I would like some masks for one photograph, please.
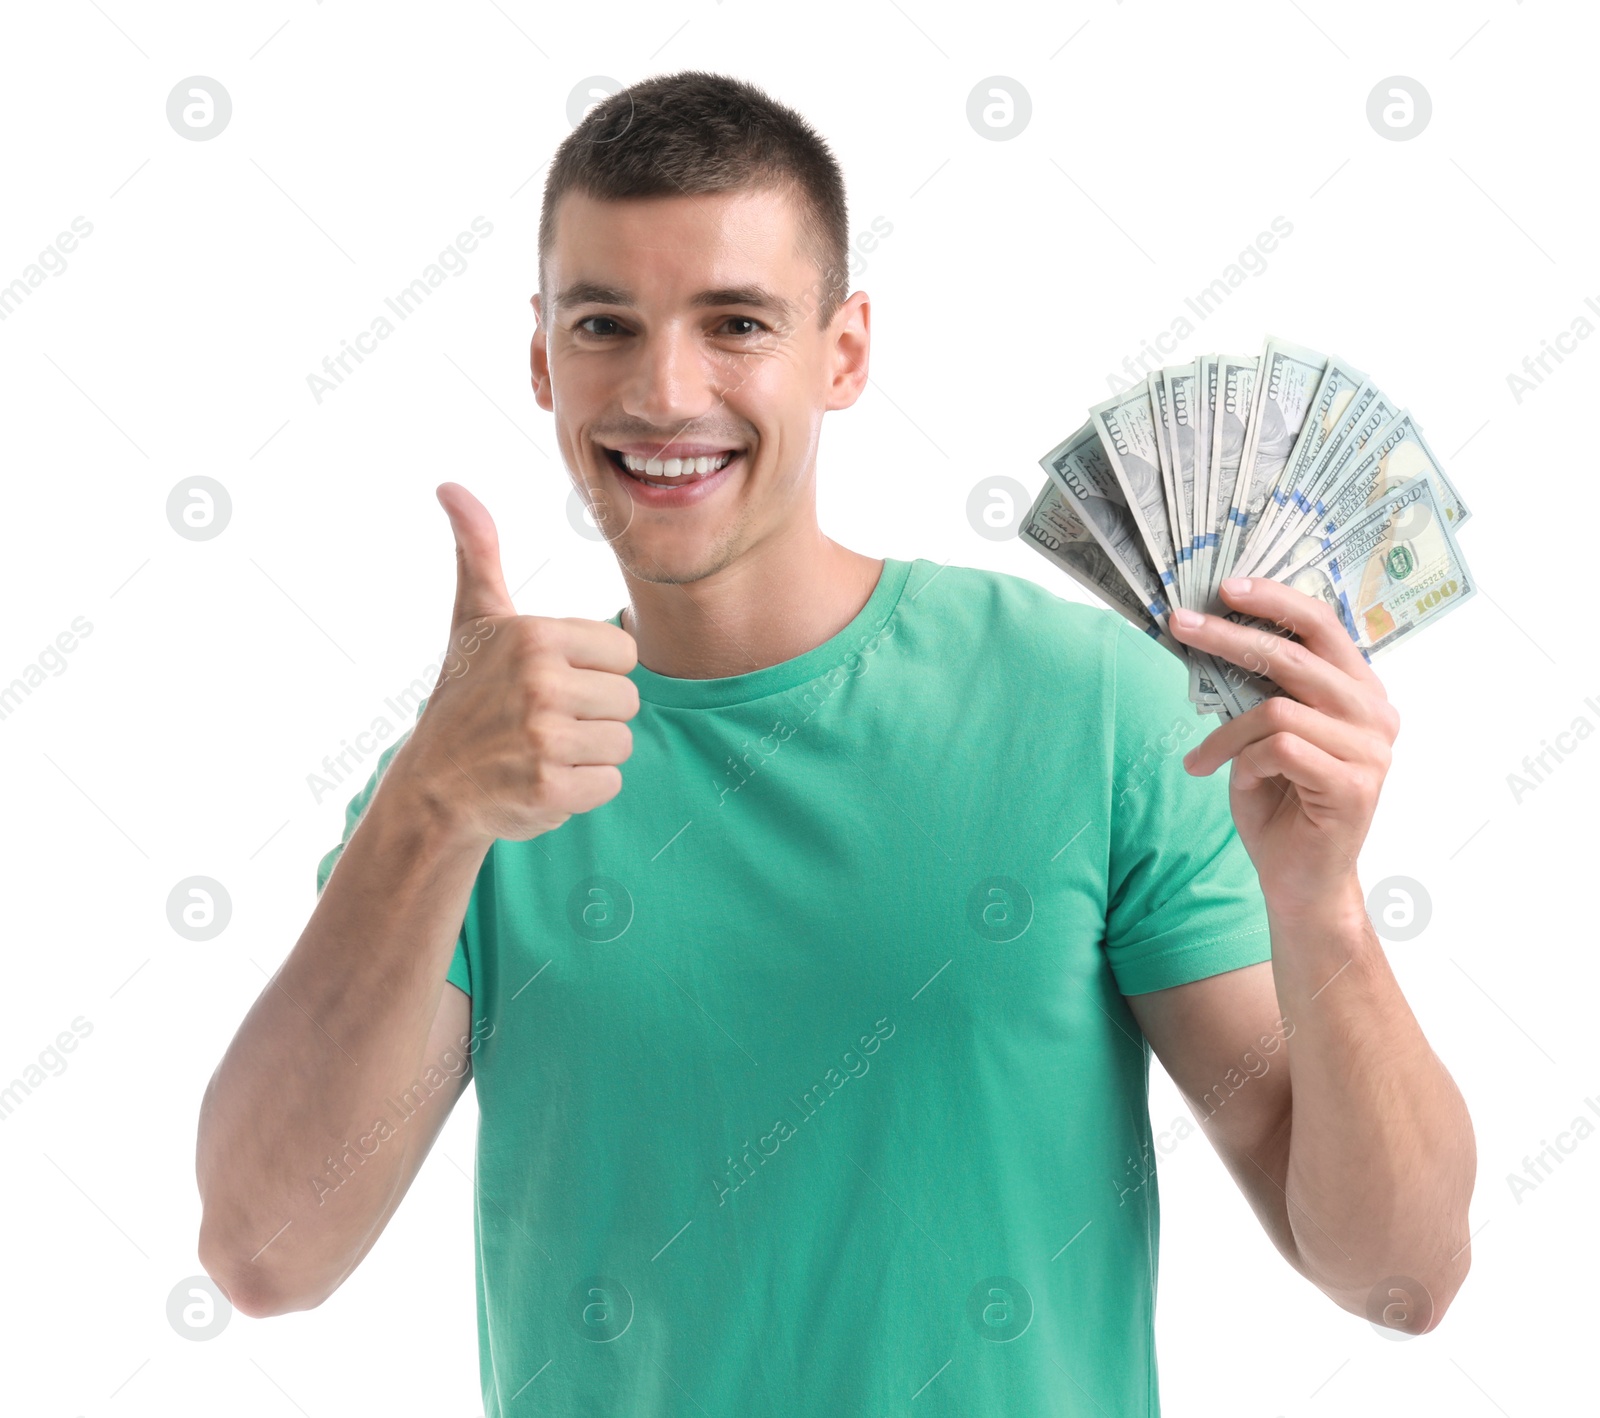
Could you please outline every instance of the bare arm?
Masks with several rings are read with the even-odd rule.
[[[1275,1246],[1302,1273],[1283,1187],[1292,1107],[1288,1042],[1295,1025],[1280,1015],[1269,962],[1238,969],[1187,984],[1126,998],[1145,1036]]]
[[[1272,940],[1271,984],[1278,1012],[1294,1028],[1275,1118],[1263,1115],[1251,1129],[1237,1119],[1217,1134],[1259,1212],[1285,1210],[1268,1228],[1297,1267],[1343,1308],[1408,1333],[1424,1333],[1439,1321],[1470,1267],[1467,1211],[1476,1171],[1474,1134],[1462,1095],[1422,1035],[1368,920],[1357,864],[1392,758],[1401,720],[1342,610],[1293,586],[1251,576],[1222,580],[1223,602],[1243,618],[1173,611],[1173,634],[1181,641],[1272,679],[1285,690],[1219,726],[1183,758],[1188,772],[1207,776],[1228,763],[1230,812],[1259,878]],[[1171,1005],[1154,998],[1136,1007],[1148,1036],[1187,1093],[1260,1017],[1263,1005],[1230,1003],[1227,986],[1205,984],[1199,1004]]]
[[[313,1307],[332,1293],[372,1245],[414,1176],[466,1081],[471,1040],[467,997],[443,978],[486,844],[462,846],[412,800],[392,774],[383,780],[331,876],[299,941],[249,1012],[209,1083],[201,1108],[196,1169],[203,1205],[199,1259],[238,1309],[257,1316]]]
[[[200,1115],[196,1169],[203,1205],[199,1259],[238,1309],[256,1316],[314,1307],[336,1289],[373,1245],[414,1177],[463,1085],[477,1038],[466,997],[444,979],[478,871],[495,839],[528,840],[616,796],[640,699],[627,673],[637,661],[634,641],[619,628],[598,622],[518,616],[503,583],[496,532],[486,510],[459,485],[439,488],[457,542],[457,589],[449,655],[421,719],[395,755],[337,862],[303,934],[246,1017],[207,1088]]]
[[[1462,1095],[1429,1047],[1362,915],[1311,930],[1273,921],[1274,961],[1128,1000],[1136,1018],[1274,1243],[1294,1267],[1343,1308],[1371,1318],[1374,1287],[1394,1277],[1416,1282],[1424,1290],[1379,1303],[1393,1326],[1415,1334],[1436,1326],[1464,1279],[1470,1263],[1467,1216],[1475,1169],[1473,1134]]]
[[[333,1289],[337,1289],[373,1247],[404,1198],[443,1127],[447,1117],[473,1075],[470,1057],[463,1068],[461,1042],[470,1033],[471,997],[448,981],[441,994],[440,1005],[424,1051],[425,1074],[432,1067],[446,1078],[445,1087],[434,1094],[434,1105],[419,1111],[410,1125],[418,1130],[401,1166],[400,1176],[389,1201],[346,1271],[336,1279]]]

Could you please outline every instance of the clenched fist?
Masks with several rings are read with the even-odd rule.
[[[632,733],[627,723],[639,710],[638,691],[626,674],[638,662],[635,641],[626,631],[602,621],[518,615],[505,587],[495,526],[486,508],[460,484],[446,482],[436,492],[450,519],[456,544],[457,580],[449,648],[438,680],[420,719],[392,765],[448,823],[451,830],[474,842],[530,839],[612,799],[621,789],[620,765],[632,752]]]

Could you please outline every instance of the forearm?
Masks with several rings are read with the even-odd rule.
[[[314,1304],[349,1271],[388,1207],[412,1146],[425,1145],[426,1123],[396,1124],[396,1136],[374,1143],[374,1121],[395,1116],[387,1100],[413,1088],[426,1066],[423,1058],[459,925],[486,847],[464,844],[395,777],[396,760],[342,854],[298,942],[246,1016],[208,1086],[201,1109],[196,1166],[203,1207],[200,1250],[206,1268],[238,1293],[235,1303],[265,1312]],[[342,1159],[365,1137],[358,1166]]]
[[[1436,1321],[1469,1268],[1467,1211],[1477,1164],[1472,1127],[1462,1095],[1422,1034],[1371,927],[1356,883],[1342,900],[1327,904],[1314,920],[1275,916],[1269,906],[1274,978],[1280,1006],[1293,1028],[1290,1046],[1292,1113],[1283,1184],[1300,1269],[1343,1307],[1364,1315],[1374,1286],[1388,1277],[1405,1276],[1427,1287]]]

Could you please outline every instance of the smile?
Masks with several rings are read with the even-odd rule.
[[[660,459],[648,449],[640,454],[599,446],[628,500],[636,506],[662,510],[690,508],[715,496],[719,488],[742,475],[748,448],[716,449],[714,445],[679,444],[680,452],[694,455]],[[658,447],[663,452],[674,445],[662,444]]]
[[[716,455],[685,458],[662,459],[604,449],[606,455],[617,469],[635,481],[650,486],[681,486],[690,485],[724,470],[743,450],[728,450]]]

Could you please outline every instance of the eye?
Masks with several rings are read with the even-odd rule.
[[[600,322],[616,327],[618,322],[612,317],[604,315],[595,315],[575,322],[574,329],[596,337],[603,337],[613,332],[605,330],[591,330],[584,328],[595,322]]]
[[[766,327],[752,317],[740,315],[728,316],[728,323],[741,322],[753,328],[746,330],[738,330],[730,332],[739,335],[752,334]]]

